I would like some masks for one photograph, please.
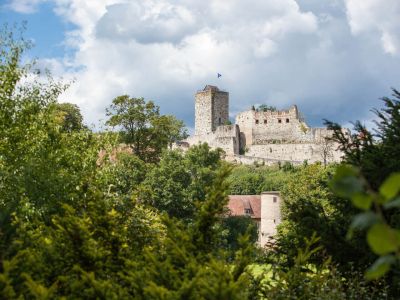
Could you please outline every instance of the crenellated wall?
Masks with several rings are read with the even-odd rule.
[[[313,134],[307,124],[300,119],[297,106],[292,106],[289,110],[277,111],[260,111],[252,110],[240,113],[236,117],[236,124],[238,124],[241,132],[246,142],[246,145],[261,144],[278,141],[285,142],[310,142],[314,139]]]

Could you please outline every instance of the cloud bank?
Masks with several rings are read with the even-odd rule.
[[[230,92],[231,114],[247,109],[253,104],[267,103],[283,109],[296,103],[312,125],[320,125],[323,117],[344,123],[357,119],[371,119],[369,109],[380,104],[376,99],[390,93],[390,87],[400,87],[400,17],[400,3],[396,0],[381,1],[377,0],[335,0],[325,1],[323,6],[319,0],[250,0],[246,1],[232,0],[153,0],[131,1],[109,0],[96,1],[76,0],[53,0],[55,13],[67,22],[74,24],[77,29],[67,33],[66,44],[75,54],[57,62],[48,57],[43,63],[56,67],[56,75],[77,79],[62,99],[79,104],[89,123],[97,123],[98,119],[104,118],[104,110],[117,95],[125,94],[155,100],[164,113],[171,113],[182,119],[191,127],[194,122],[194,93],[207,84],[214,84]],[[9,7],[21,7],[27,1],[13,0]],[[32,2],[29,11],[34,12],[40,2]],[[217,79],[217,73],[222,73],[222,77]]]

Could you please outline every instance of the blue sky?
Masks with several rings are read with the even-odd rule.
[[[64,39],[64,33],[73,29],[73,24],[65,21],[53,12],[54,5],[50,3],[42,3],[38,9],[37,12],[28,14],[16,12],[11,9],[4,6],[0,6],[0,19],[2,23],[15,24],[22,24],[25,20],[27,23],[27,29],[25,35],[28,38],[33,39],[35,46],[29,51],[29,55],[40,58],[47,57],[55,57],[62,58],[69,49],[63,45]]]
[[[74,82],[60,100],[79,104],[87,122],[98,126],[105,117],[104,112],[115,96],[125,94],[154,100],[164,112],[176,115],[192,127],[194,122],[194,92],[207,84],[214,84],[230,92],[231,115],[250,108],[252,104],[266,103],[284,109],[296,103],[311,125],[320,126],[324,117],[346,125],[349,121],[359,119],[370,125],[372,116],[369,109],[381,105],[377,98],[390,95],[390,87],[400,88],[400,1],[396,0],[220,0],[148,0],[134,1],[112,0],[0,0],[0,20],[4,23],[27,21],[28,25],[25,36],[34,40],[36,46],[29,52],[29,56],[38,58],[38,66],[52,70],[55,77]],[[221,73],[219,80],[216,73]]]

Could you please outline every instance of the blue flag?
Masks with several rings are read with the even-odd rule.
[[[217,73],[217,77],[220,78],[222,75],[219,73]]]

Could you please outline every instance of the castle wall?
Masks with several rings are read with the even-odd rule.
[[[186,142],[191,145],[202,143],[207,143],[210,147],[215,148],[220,148],[224,150],[227,155],[234,155],[239,153],[239,127],[236,125],[224,125],[222,126],[218,126],[215,132],[206,133],[206,134],[192,136],[187,139]]]
[[[336,150],[338,145],[323,143],[296,143],[274,144],[252,145],[248,146],[248,150],[244,155],[251,157],[266,158],[279,161],[291,161],[299,163],[306,160],[311,163],[318,162],[324,162],[325,159],[328,162],[339,162],[341,159],[341,153]]]
[[[221,148],[225,151],[226,155],[239,154],[239,146],[240,148],[239,139],[239,133],[240,135],[239,126],[237,125],[223,125],[225,126],[221,126],[217,127],[217,129],[215,133],[215,140],[214,142],[216,146]]]
[[[278,111],[259,111],[251,110],[238,114],[236,118],[236,124],[238,124],[246,145],[259,144],[264,144],[270,142],[274,142],[278,141],[283,142],[311,142],[314,138],[313,134],[308,126],[303,121],[299,119],[297,107],[294,106],[288,110]]]

